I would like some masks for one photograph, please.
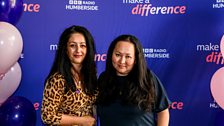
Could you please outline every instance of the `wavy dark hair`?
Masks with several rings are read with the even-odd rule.
[[[95,49],[94,40],[91,34],[85,27],[81,26],[76,26],[74,25],[64,30],[59,39],[58,48],[56,52],[54,61],[52,67],[48,76],[45,81],[46,84],[46,82],[50,76],[57,72],[64,76],[64,77],[66,81],[65,88],[65,92],[66,92],[71,89],[73,91],[77,90],[73,80],[71,70],[72,65],[66,52],[67,52],[67,45],[68,41],[72,34],[77,33],[79,33],[83,35],[86,41],[87,51],[86,57],[84,58],[81,70],[81,81],[82,81],[84,85],[83,85],[85,93],[92,95],[95,93],[97,86],[97,76],[96,65],[94,59],[96,51]]]
[[[121,41],[124,42],[129,42],[133,44],[134,44],[135,52],[135,63],[133,68],[127,76],[128,80],[127,84],[125,84],[125,89],[127,92],[124,97],[125,97],[124,101],[123,102],[132,104],[136,105],[141,109],[145,111],[151,111],[153,106],[154,106],[155,100],[155,93],[153,83],[152,75],[147,67],[147,66],[143,52],[143,49],[140,43],[140,42],[135,36],[131,35],[121,35],[114,39],[110,45],[107,53],[106,68],[102,78],[100,78],[98,82],[99,84],[99,91],[98,104],[104,104],[109,102],[110,103],[114,96],[113,96],[116,91],[116,82],[114,82],[116,75],[116,70],[113,66],[112,61],[112,55],[114,50],[117,43]]]

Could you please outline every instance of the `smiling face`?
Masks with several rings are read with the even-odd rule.
[[[112,56],[112,62],[113,66],[116,70],[117,75],[120,76],[127,76],[133,68],[135,63],[135,49],[134,44],[131,43],[126,41],[119,41],[116,45],[113,51]]]
[[[71,35],[67,43],[67,54],[73,66],[76,65],[82,65],[82,63],[85,58],[87,51],[86,41],[85,38],[82,34],[78,33],[75,33]]]

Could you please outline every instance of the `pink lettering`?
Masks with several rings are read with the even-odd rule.
[[[30,4],[25,3],[23,4],[24,10],[24,12],[39,12],[40,10],[40,5],[38,4]]]

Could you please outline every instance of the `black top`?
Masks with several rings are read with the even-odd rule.
[[[122,102],[122,93],[125,93],[125,89],[121,87],[125,84],[125,81],[127,81],[127,77],[121,76],[117,76],[116,79],[117,85],[121,86],[114,92],[118,95],[114,98],[112,98],[113,103],[112,101],[109,105],[98,105],[97,108],[98,119],[98,123],[100,123],[100,126],[156,126],[156,116],[155,114],[162,111],[168,107],[170,103],[170,102],[167,95],[165,90],[160,81],[156,76],[155,74],[151,72],[152,74],[155,86],[156,100],[155,106],[152,111],[153,112],[146,112],[142,110],[141,110],[136,106],[129,104],[124,104],[124,102]],[[102,79],[103,74],[102,73],[98,79]]]

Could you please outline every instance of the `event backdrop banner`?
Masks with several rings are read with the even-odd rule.
[[[170,109],[170,126],[224,126],[224,65],[224,60],[222,56],[224,52],[224,38],[222,38],[224,34],[224,0],[24,0],[23,5],[24,11],[19,21],[16,25],[22,35],[23,41],[23,50],[20,58],[18,61],[22,70],[22,78],[19,87],[13,95],[25,97],[31,101],[35,108],[37,116],[36,126],[43,125],[41,119],[40,112],[45,79],[52,65],[59,37],[63,30],[72,25],[81,25],[86,27],[93,35],[96,43],[97,53],[95,57],[97,64],[99,74],[104,70],[107,50],[110,43],[114,38],[121,34],[132,34],[139,38],[143,46],[143,51],[149,68],[153,70],[161,80],[172,102]]]

